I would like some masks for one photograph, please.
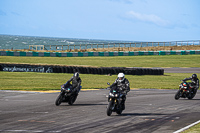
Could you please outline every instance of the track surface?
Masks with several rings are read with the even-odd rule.
[[[178,68],[175,67],[173,68],[163,68],[165,73],[200,73],[200,68],[199,67],[187,68],[182,68],[176,67]]]
[[[156,133],[171,133],[192,123],[200,120],[199,109],[200,111],[200,93],[197,93],[196,97],[192,100],[183,99],[175,100],[174,95],[177,90],[167,90],[145,89],[138,90],[131,90],[128,94],[126,102],[126,108],[122,113],[122,115],[118,115],[114,112],[111,116],[106,116],[107,96],[108,90],[99,90],[81,91],[74,105],[70,106],[64,102],[59,106],[55,106],[55,100],[59,93],[34,93],[6,91],[0,91],[0,133],[29,133],[40,132],[44,133],[61,132],[65,133],[69,132],[88,133],[100,133],[104,132],[115,133],[119,132]]]

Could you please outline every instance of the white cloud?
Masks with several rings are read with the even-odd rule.
[[[160,26],[165,26],[169,25],[169,21],[163,19],[158,16],[157,16],[153,14],[143,14],[132,11],[128,11],[130,12],[127,12],[128,17],[134,19],[139,20],[145,22],[150,22]]]

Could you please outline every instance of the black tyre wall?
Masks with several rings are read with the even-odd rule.
[[[44,67],[46,72],[46,70],[50,67],[51,69],[52,67],[53,73],[73,73],[78,72],[82,74],[103,74],[105,75],[110,74],[114,75],[112,74],[125,73],[127,75],[163,75],[164,73],[164,69],[160,69],[146,68],[134,68],[116,67],[98,67],[100,68],[94,67],[86,67],[68,66],[63,66],[45,65],[40,65],[22,64],[8,64],[0,63],[0,71],[3,71],[3,68],[6,67],[20,67],[24,68],[39,67]]]

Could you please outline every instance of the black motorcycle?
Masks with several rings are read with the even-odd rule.
[[[76,101],[78,94],[78,93],[73,91],[71,88],[72,88],[71,85],[69,85],[65,88],[64,89],[64,85],[61,86],[61,91],[55,102],[55,105],[58,106],[63,102],[65,102],[69,104],[70,105],[71,105]]]
[[[123,110],[122,100],[122,96],[125,95],[121,93],[120,88],[115,87],[114,89],[108,88],[106,89],[110,89],[110,91],[108,97],[108,101],[109,103],[107,107],[107,115],[109,116],[113,113],[111,112],[116,112],[117,114],[121,114]],[[110,85],[110,83],[106,83],[109,85]]]
[[[183,98],[193,99],[196,94],[197,90],[192,86],[192,83],[188,82],[188,83],[185,81],[181,81],[183,82],[179,85],[179,89],[175,95],[175,99],[178,100],[180,97]]]

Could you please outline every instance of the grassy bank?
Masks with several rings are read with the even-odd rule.
[[[28,57],[0,56],[0,62],[2,63],[6,62],[13,63],[18,63],[45,64],[68,65],[83,65],[87,66],[108,67],[200,67],[200,55],[168,55],[160,56],[156,55],[154,56],[123,56],[103,57]]]
[[[200,124],[198,124],[182,132],[183,133],[199,133],[200,131]]]
[[[60,89],[60,85],[66,82],[72,75],[73,74],[55,73],[46,73],[24,72],[0,72],[0,89],[7,90],[53,90]],[[191,76],[191,74],[189,73],[183,73],[179,74],[173,73],[167,73],[164,75],[147,75],[143,76],[131,75],[126,75],[126,77],[129,81],[130,82],[131,88],[148,88],[167,89],[177,89],[181,79]],[[80,76],[82,79],[82,83],[83,89],[94,88],[106,88],[107,86],[107,82],[113,83],[117,76],[117,75],[110,76],[104,75],[81,74],[80,74]]]
[[[97,66],[100,67],[200,67],[200,55],[166,55],[164,56],[125,56],[103,57],[22,57],[4,56],[0,56],[0,62],[2,63],[6,62],[7,63],[23,63],[40,64],[75,65]],[[0,89],[30,90],[52,90],[59,89],[61,84],[65,83],[73,74],[59,73],[42,73],[10,72],[0,72]],[[168,73],[164,73],[166,74],[161,76],[159,75],[147,75],[143,76],[131,75],[126,75],[130,82],[132,88],[146,88],[169,89],[177,89],[181,79],[191,76],[191,74],[185,73],[178,74]],[[93,75],[81,74],[81,79],[82,77],[83,82],[82,84],[83,88],[105,88],[107,87],[106,83],[109,82],[113,83],[117,76],[117,75],[110,76],[102,75]]]

